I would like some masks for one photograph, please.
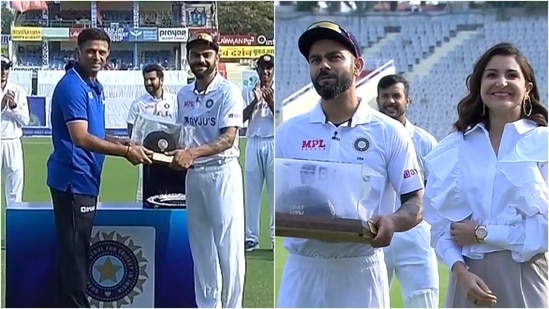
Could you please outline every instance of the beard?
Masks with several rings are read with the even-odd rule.
[[[398,120],[401,116],[405,114],[406,110],[402,107],[400,103],[395,103],[397,104],[391,104],[379,105],[378,103],[378,108],[380,112],[394,119]]]
[[[214,72],[216,65],[214,64],[208,66],[208,64],[204,63],[198,63],[190,66],[191,71],[194,75],[196,79],[201,79],[212,74]],[[207,68],[203,71],[199,71],[199,67],[200,69],[202,67],[203,67]]]
[[[331,74],[327,72],[322,72],[317,75],[316,79],[313,80],[312,83],[316,91],[322,99],[326,100],[330,100],[336,97],[342,93],[348,90],[352,85],[353,79],[351,71],[345,72],[339,76],[335,73]],[[320,85],[319,79],[323,77],[330,77],[335,79],[335,83],[331,84]]]

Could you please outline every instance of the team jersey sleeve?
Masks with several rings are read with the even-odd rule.
[[[404,127],[395,127],[387,142],[389,151],[388,170],[388,176],[392,185],[397,193],[400,195],[406,194],[423,188],[423,181],[419,172],[419,168],[415,148],[411,137]]]
[[[30,116],[28,104],[28,100],[26,92],[23,87],[17,87],[15,93],[15,99],[17,107],[13,109],[5,109],[10,113],[12,117],[15,121],[18,126],[21,127],[29,124],[30,120]]]
[[[59,105],[63,115],[65,122],[80,121],[88,121],[88,115],[87,110],[88,100],[86,91],[82,88],[78,87],[71,87],[68,80],[62,84],[60,88],[56,89],[54,96],[55,100],[61,100],[62,103]]]
[[[234,127],[241,128],[243,125],[243,116],[244,102],[242,97],[236,86],[231,86],[227,92],[223,101],[220,108],[218,128],[221,129],[229,127]]]
[[[138,100],[134,100],[131,104],[129,109],[127,119],[127,123],[133,125],[135,122],[139,113],[139,104]]]

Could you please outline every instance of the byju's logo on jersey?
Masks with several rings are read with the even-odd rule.
[[[325,140],[319,139],[321,140],[303,140],[301,149],[302,151],[319,150],[324,150],[326,149],[326,145],[324,141]]]
[[[184,119],[185,123],[192,126],[199,127],[213,127],[217,125],[217,121],[216,117],[197,117],[185,116]]]

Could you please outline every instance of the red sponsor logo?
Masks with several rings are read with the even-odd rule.
[[[325,140],[303,140],[302,142],[302,146],[301,150],[303,151],[312,150],[324,150],[326,149],[326,145],[324,141]]]
[[[69,37],[71,40],[72,41],[76,41],[77,38],[81,31],[85,29],[86,28],[70,28],[69,31]]]
[[[219,37],[218,42],[220,46],[273,46],[274,44],[273,39],[269,39],[264,35],[226,35],[220,34]]]
[[[405,179],[409,178],[417,174],[417,169],[412,169],[408,170],[405,170],[403,176],[404,180]]]

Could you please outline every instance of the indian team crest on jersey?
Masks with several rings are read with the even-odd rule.
[[[358,138],[354,141],[353,146],[354,149],[359,152],[364,152],[368,150],[370,146],[370,143],[367,138],[361,137],[359,138]]]
[[[156,103],[155,110],[155,115],[163,117],[172,118],[174,117],[175,101],[171,102],[172,101],[163,101]]]
[[[133,307],[154,307],[154,278],[155,230],[151,227],[97,227],[93,230],[90,252],[89,280],[87,288],[88,298],[92,307],[103,307],[117,308],[129,305]]]

